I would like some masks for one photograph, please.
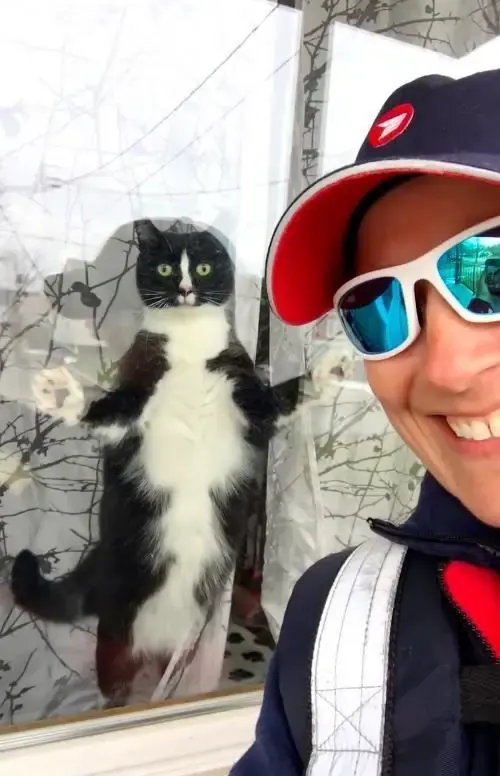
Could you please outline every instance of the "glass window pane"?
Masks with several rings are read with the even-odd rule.
[[[244,624],[256,599],[247,560],[259,549],[265,444],[245,440],[248,413],[232,400],[232,377],[243,367],[243,388],[254,383],[267,392],[255,369],[266,246],[275,221],[286,205],[296,89],[299,12],[261,0],[156,2],[32,3],[23,1],[0,11],[0,65],[13,76],[0,83],[1,182],[0,205],[0,297],[0,518],[5,595],[1,601],[0,721],[6,725],[113,706],[260,685],[272,646],[263,615],[251,632]],[[17,601],[40,616],[34,619],[13,604],[8,588],[13,567]]]

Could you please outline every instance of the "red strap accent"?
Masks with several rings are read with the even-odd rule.
[[[478,631],[498,659],[500,659],[500,574],[492,570],[480,567],[461,561],[450,561],[445,568],[443,578],[447,591],[452,601]]]

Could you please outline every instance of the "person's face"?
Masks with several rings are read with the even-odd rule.
[[[395,429],[437,480],[483,522],[500,527],[500,323],[474,324],[462,320],[431,285],[421,282],[416,290],[423,329],[418,338],[406,351],[386,360],[365,362],[368,381]],[[356,264],[356,274],[412,261],[461,231],[500,213],[500,187],[457,179],[423,176],[410,181],[391,191],[371,207],[360,226]],[[452,427],[465,430],[470,439],[459,437]]]

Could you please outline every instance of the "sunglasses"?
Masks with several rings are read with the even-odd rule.
[[[495,217],[463,232],[448,240],[419,258],[405,264],[363,274],[343,284],[334,296],[334,305],[346,334],[357,351],[367,360],[380,360],[394,356],[409,347],[417,338],[421,330],[415,288],[417,281],[428,280],[463,320],[475,323],[488,323],[500,321],[500,217]]]

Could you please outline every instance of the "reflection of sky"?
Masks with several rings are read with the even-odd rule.
[[[28,253],[46,273],[60,268],[66,257],[92,259],[103,241],[120,224],[137,217],[186,216],[210,223],[229,233],[236,245],[241,269],[260,275],[272,222],[285,207],[295,93],[295,67],[300,15],[262,0],[178,0],[169,4],[161,0],[77,3],[72,0],[49,0],[35,5],[31,0],[18,0],[0,8],[0,70],[10,76],[0,81],[0,188],[8,189],[1,197],[0,247],[6,252],[18,257]],[[56,189],[51,185],[71,181]]]
[[[474,243],[479,243],[482,247],[486,247],[497,248],[500,244],[500,237],[490,237],[483,236],[473,239]]]
[[[323,131],[322,154],[322,171],[327,172],[353,162],[359,147],[362,143],[373,119],[386,99],[396,88],[413,79],[427,74],[436,73],[457,77],[481,70],[497,67],[500,53],[500,38],[496,38],[464,57],[458,60],[436,52],[353,27],[338,23],[333,25],[330,37],[331,64],[327,92],[327,108]]]

